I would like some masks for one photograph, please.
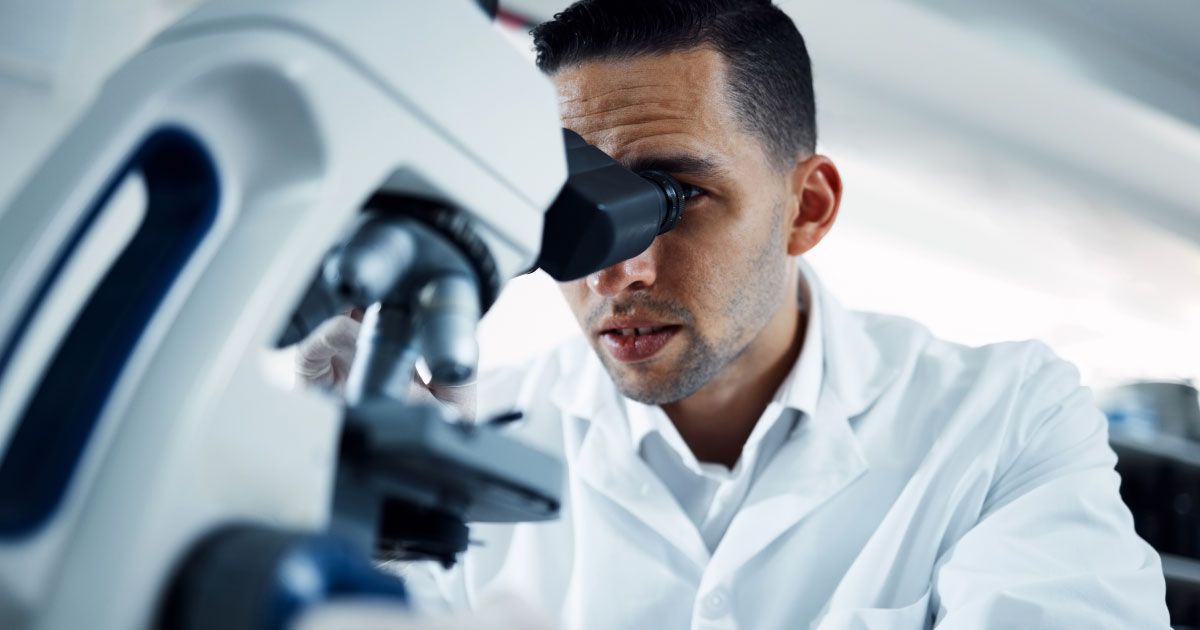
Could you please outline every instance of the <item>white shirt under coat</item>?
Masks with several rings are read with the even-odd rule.
[[[1002,343],[973,349],[939,340],[921,326],[904,318],[848,311],[835,302],[803,262],[801,268],[814,297],[808,345],[767,413],[755,460],[752,475],[736,469],[711,494],[729,501],[718,507],[706,498],[678,500],[645,445],[656,431],[676,455],[665,427],[626,418],[624,401],[584,338],[527,367],[480,381],[480,415],[520,408],[526,417],[514,430],[566,463],[562,516],[554,522],[473,526],[474,545],[451,572],[418,565],[405,572],[417,603],[472,607],[492,596],[518,596],[569,629],[819,629],[1166,628],[1165,587],[1158,555],[1134,533],[1131,516],[1119,497],[1114,455],[1107,442],[1107,424],[1073,368],[1038,342]],[[806,360],[819,365],[819,378],[802,377]],[[816,382],[817,394],[809,402],[801,386]],[[778,435],[773,454],[761,449]]]

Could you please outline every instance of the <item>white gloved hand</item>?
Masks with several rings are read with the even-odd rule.
[[[354,360],[357,337],[361,328],[361,323],[348,315],[339,315],[324,322],[296,346],[294,369],[297,384],[322,387],[343,393],[350,369]],[[475,414],[475,382],[458,385],[448,385],[426,384],[414,373],[410,397],[412,401],[435,402],[448,406],[466,419],[473,419]]]
[[[361,326],[359,322],[346,315],[339,315],[324,322],[296,346],[294,368],[297,384],[325,387],[339,392],[343,390],[355,355],[356,341]]]
[[[449,407],[458,413],[464,420],[474,420],[476,409],[476,385],[474,381],[458,385],[447,385],[428,383],[424,383],[418,375],[414,374],[413,384],[410,393],[411,401],[434,402]]]

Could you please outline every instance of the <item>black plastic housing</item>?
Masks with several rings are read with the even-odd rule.
[[[638,255],[647,249],[657,236],[673,228],[681,220],[688,189],[666,173],[655,171],[639,174],[628,169],[572,131],[563,129],[568,167],[568,180],[545,216],[541,251],[536,265],[560,282],[574,280]]]

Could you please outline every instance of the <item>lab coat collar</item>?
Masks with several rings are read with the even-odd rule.
[[[799,289],[801,305],[807,317],[804,342],[798,361],[791,374],[777,395],[776,400],[786,408],[795,409],[810,417],[815,413],[825,376],[825,352],[822,297],[816,273],[801,259],[796,259],[800,284]]]
[[[773,542],[862,476],[869,469],[869,462],[853,428],[853,419],[867,411],[899,373],[898,367],[884,364],[877,341],[869,334],[861,316],[847,310],[828,294],[807,264],[801,260],[800,264],[819,307],[824,364],[823,376],[815,413],[809,414],[774,456],[754,485],[716,550],[704,575],[704,581],[719,581],[725,579]]]
[[[820,297],[822,318],[821,324],[824,347],[824,376],[821,396],[833,395],[837,398],[837,406],[849,419],[864,413],[882,394],[884,390],[899,374],[899,366],[884,364],[878,340],[869,333],[863,315],[848,310],[829,294],[805,262],[800,261],[802,268],[808,269],[809,284]]]
[[[578,338],[559,353],[559,378],[553,386],[550,396],[552,402],[564,415],[585,420],[604,431],[619,431],[625,423],[613,421],[620,412],[620,394],[594,350],[584,338]],[[623,433],[628,437],[627,425]]]
[[[678,507],[666,486],[630,446],[629,426],[622,415],[621,395],[594,351],[584,340],[580,339],[560,353],[559,380],[551,391],[551,400],[565,416],[585,420],[588,424],[573,466],[581,480],[674,546],[700,572],[710,556],[699,532]]]

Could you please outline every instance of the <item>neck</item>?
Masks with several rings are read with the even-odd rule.
[[[797,361],[803,346],[808,312],[797,307],[796,282],[790,282],[791,289],[785,302],[746,350],[715,378],[689,397],[661,406],[699,461],[719,463],[731,468],[735,465],[756,423]]]

